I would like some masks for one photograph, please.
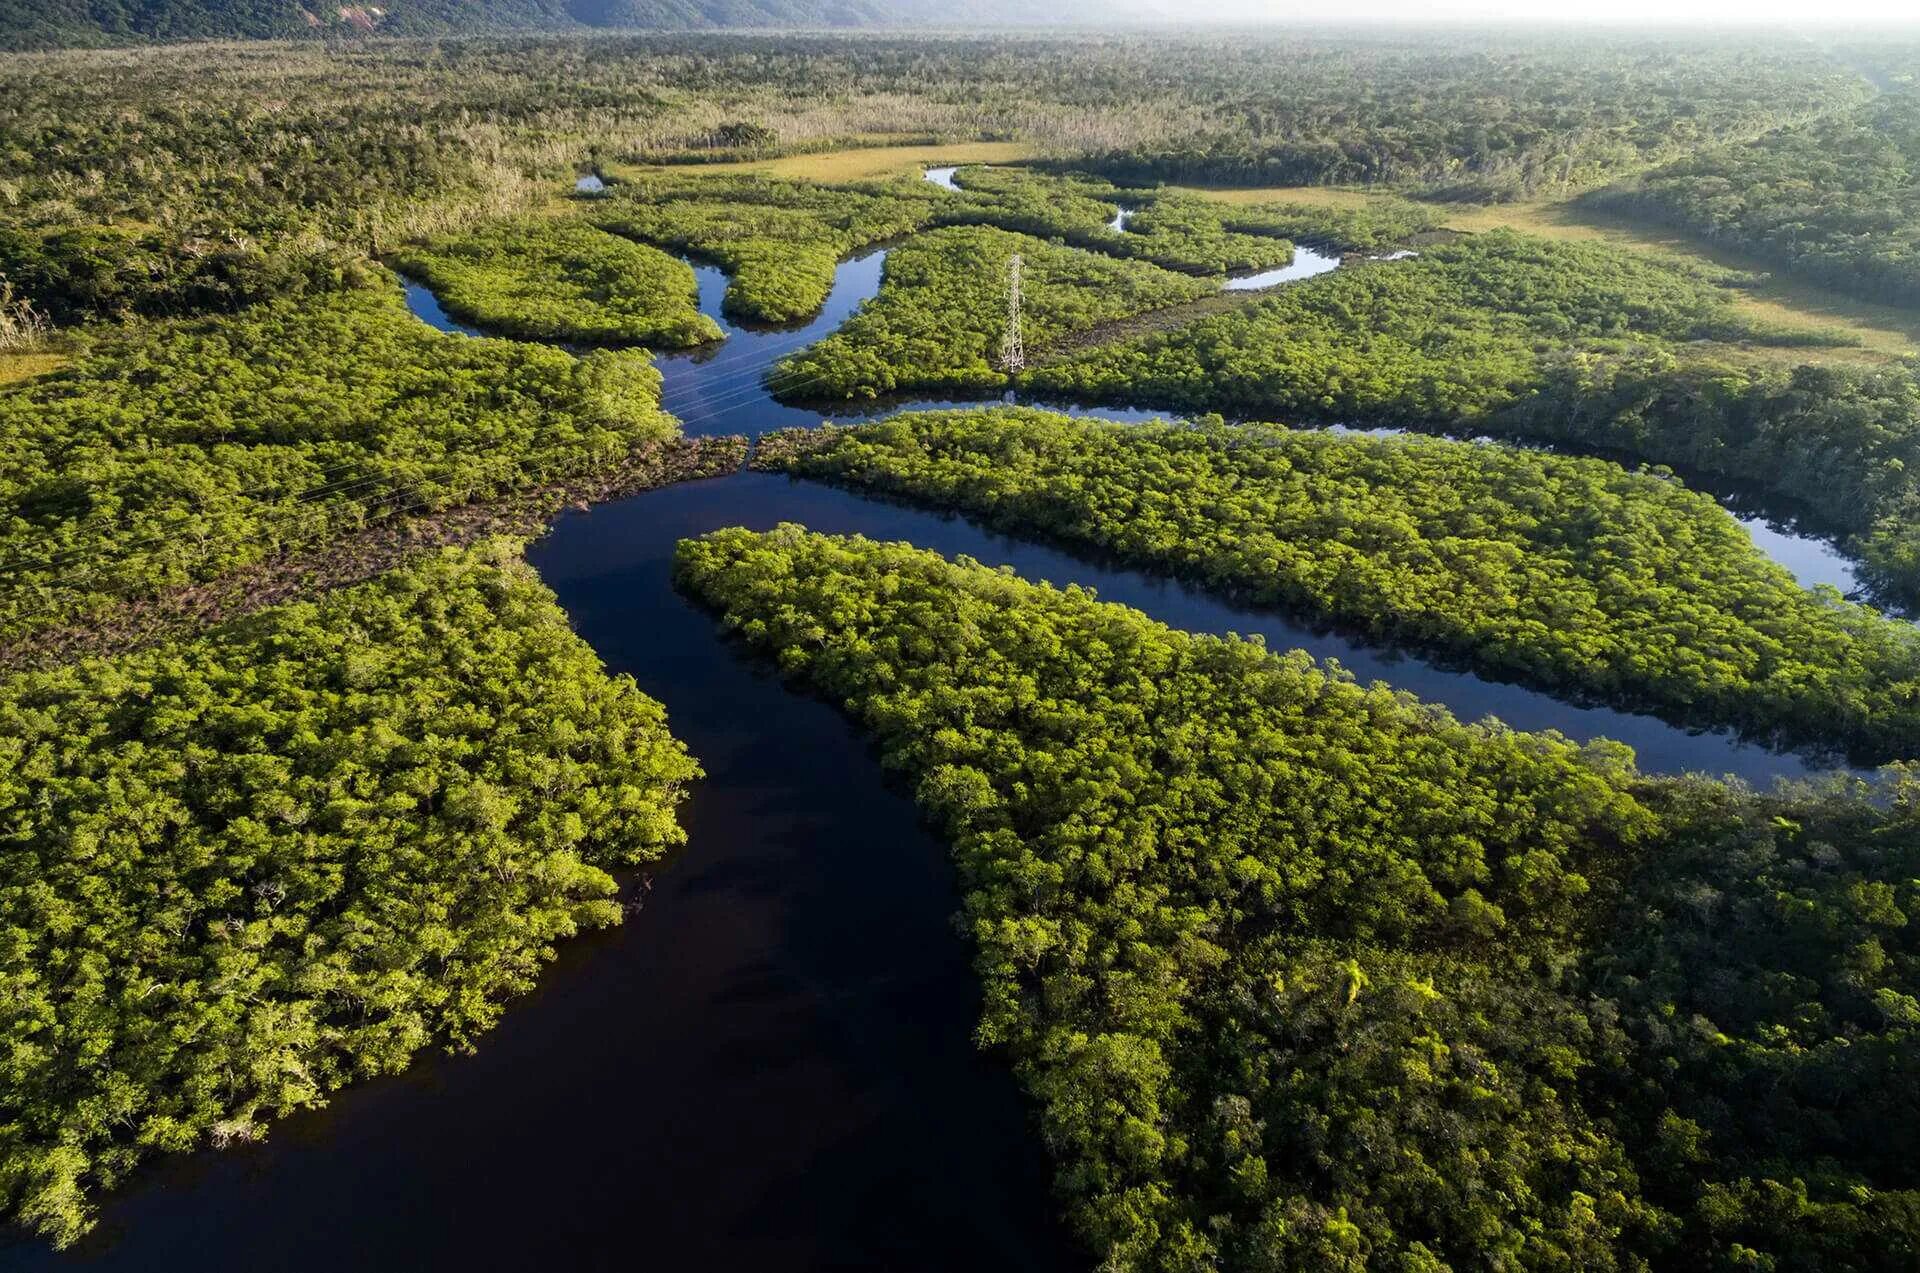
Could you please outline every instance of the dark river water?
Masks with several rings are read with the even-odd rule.
[[[64,1256],[25,1238],[0,1249],[0,1268],[148,1270],[534,1269],[1054,1271],[1087,1267],[1056,1223],[1041,1143],[1005,1062],[976,1052],[969,1037],[979,1004],[964,945],[949,923],[958,902],[946,854],[835,708],[788,691],[669,586],[674,543],[717,527],[797,521],[819,531],[859,533],[1014,567],[1026,579],[1083,583],[1181,629],[1262,635],[1274,648],[1300,647],[1473,717],[1630,742],[1647,770],[1734,773],[1757,782],[1808,771],[1801,758],[1607,709],[1585,708],[1220,602],[1176,583],[995,535],[966,521],[769,475],[745,474],[660,490],[564,517],[528,555],[601,659],[667,705],[671,727],[707,769],[682,812],[690,846],[627,896],[645,906],[619,929],[567,942],[535,992],[514,1004],[472,1057],[428,1056],[406,1074],[340,1093],[331,1108],[275,1123],[268,1144],[163,1160],[108,1200],[99,1231]],[[770,360],[827,332],[878,286],[881,252],[845,264],[825,313],[799,330],[747,333],[719,317],[723,275],[700,269],[701,304],[730,334],[718,350],[662,358],[666,405],[695,433],[758,432],[819,417],[772,403],[757,386]],[[429,293],[408,288],[416,314],[451,329]],[[1094,411],[1126,420],[1153,413]]]

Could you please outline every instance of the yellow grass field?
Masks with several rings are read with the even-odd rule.
[[[68,360],[65,355],[52,353],[0,353],[0,386],[23,381],[52,372],[65,364]]]
[[[1197,194],[1216,201],[1236,205],[1271,202],[1293,203],[1314,206],[1349,208],[1363,206],[1375,196],[1363,190],[1343,187],[1255,187],[1175,186],[1177,190]]]
[[[1833,328],[1853,333],[1863,342],[1857,349],[1798,349],[1777,351],[1796,360],[1827,358],[1883,360],[1920,354],[1920,313],[1852,299],[1830,289],[1797,280],[1759,260],[1665,227],[1630,221],[1564,203],[1536,202],[1486,206],[1455,205],[1447,210],[1448,226],[1467,231],[1504,227],[1548,237],[1605,242],[1615,246],[1672,259],[1699,261],[1768,276],[1760,285],[1742,291],[1738,308],[1755,320],[1787,326]]]
[[[1017,142],[959,142],[946,144],[883,146],[839,150],[769,159],[705,165],[676,165],[670,170],[681,173],[727,173],[750,172],[824,182],[841,182],[915,174],[925,167],[977,163],[1008,163],[1030,158],[1036,153],[1030,145]],[[664,169],[652,166],[608,165],[607,174],[614,177]]]
[[[1834,329],[1850,333],[1861,341],[1858,347],[1806,347],[1753,349],[1753,355],[1795,361],[1881,361],[1920,355],[1920,313],[1854,300],[1817,285],[1797,281],[1757,260],[1662,227],[1633,223],[1559,201],[1537,201],[1498,205],[1445,205],[1446,226],[1469,233],[1504,227],[1549,238],[1605,242],[1621,248],[1674,259],[1704,262],[1768,276],[1759,286],[1742,290],[1736,307],[1752,320],[1789,327]],[[1229,203],[1286,202],[1339,207],[1363,206],[1374,195],[1363,189],[1323,187],[1222,188],[1184,187],[1207,197]]]

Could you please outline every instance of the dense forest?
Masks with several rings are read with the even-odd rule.
[[[1172,632],[1131,611],[901,546],[817,536],[790,525],[768,535],[726,530],[681,546],[679,580],[799,684],[847,706],[952,844],[986,998],[978,1038],[1010,1054],[1034,1098],[1076,1228],[1108,1269],[1448,1269],[1499,1261],[1515,1269],[1758,1266],[1896,1271],[1910,1266],[1920,1235],[1913,1164],[1891,1148],[1920,1132],[1907,1091],[1914,1065],[1916,799],[1911,777],[1759,797],[1712,783],[1639,781],[1622,750],[1456,723],[1440,711],[1256,644]]]
[[[1860,109],[1777,131],[1751,142],[1702,152],[1650,173],[1628,187],[1595,197],[1604,206],[1673,224],[1853,295],[1896,304],[1920,306],[1920,91],[1880,99]]]
[[[1029,6],[1004,0],[971,0],[938,6],[926,0],[386,0],[380,5],[303,5],[297,0],[0,0],[0,49],[58,48],[133,41],[240,39],[351,38],[370,36],[465,36],[524,31],[652,29],[667,30],[770,28],[882,27],[905,24],[1014,25],[1039,21],[1052,25],[1095,16],[1094,11],[1067,4],[1038,15]],[[1104,16],[1125,18],[1135,7],[1124,5]]]
[[[660,250],[631,242],[588,226],[544,218],[501,223],[400,251],[393,256],[394,266],[426,283],[449,312],[497,334],[542,341],[579,344],[643,344],[661,347],[685,347],[720,340],[720,328],[699,312],[693,270]]]
[[[1224,104],[1199,130],[1158,143],[1144,138],[1096,152],[1083,162],[1125,185],[1169,181],[1255,186],[1387,184],[1446,198],[1480,200],[1576,191],[1710,143],[1750,136],[1757,125],[1788,125],[1870,95],[1867,85],[1811,48],[1745,47],[1747,58],[1736,71],[1723,61],[1731,46],[1585,31],[1574,46],[1525,36],[1457,44],[1442,36],[1421,47],[1384,42],[1343,48],[1346,76],[1330,78],[1331,61],[1311,55],[1253,75],[1242,58],[1258,52],[1258,41],[1182,69],[1182,77]],[[1605,79],[1587,79],[1605,66]]]
[[[945,196],[936,186],[914,180],[835,187],[751,176],[735,177],[658,173],[619,184],[609,197],[596,201],[594,222],[618,233],[695,255],[723,266],[731,277],[723,305],[729,317],[774,324],[805,319],[820,309],[831,287],[836,262],[860,249],[928,225]]]
[[[240,236],[224,238],[172,237],[155,231],[91,225],[58,225],[42,228],[0,227],[0,257],[8,283],[48,321],[65,326],[105,319],[155,318],[236,311],[258,302],[371,286],[375,273],[361,254],[316,236],[293,239],[270,252]]]
[[[561,35],[553,28],[962,22],[996,10],[883,0],[421,0],[304,9],[278,0],[0,0],[0,45],[100,47],[0,55],[0,835],[8,1081],[0,1086],[0,1209],[62,1245],[149,1155],[256,1141],[274,1119],[442,1045],[468,1048],[570,934],[619,920],[615,868],[660,857],[697,768],[654,703],[568,629],[594,632],[597,588],[638,606],[640,643],[605,656],[671,699],[691,640],[742,678],[722,629],[860,722],[953,851],[985,1002],[978,1037],[1016,1063],[1077,1235],[1108,1270],[1901,1270],[1920,1266],[1915,1027],[1920,1023],[1920,629],[1794,579],[1725,511],[1732,492],[1843,541],[1877,600],[1920,606],[1920,385],[1907,348],[1836,303],[1837,329],[1760,275],[1710,265],[1656,220],[1862,300],[1912,302],[1919,45],[1623,32]],[[680,544],[675,578],[722,626],[666,591],[667,548],[773,489],[813,506],[958,530],[921,510],[957,511],[1044,552],[1119,562],[1507,683],[1500,693],[1653,713],[1804,753],[1741,752],[1793,773],[1844,756],[1890,769],[1756,791],[1729,779],[1648,777],[1622,745],[1478,724],[1294,652],[1170,631],[1131,611],[901,544],[730,530]],[[843,490],[738,474],[747,438],[680,439],[736,412],[1002,390],[1203,417],[1131,427],[1003,406],[765,434],[754,463]],[[778,826],[752,768],[788,745],[716,695],[687,694],[695,738],[746,739],[713,832],[815,853],[832,826]],[[518,543],[560,511],[692,476],[718,478],[592,522],[591,568],[534,578]],[[847,257],[885,246],[877,293],[812,328]],[[1226,289],[1229,274],[1286,266],[1306,246],[1323,276],[1255,293]],[[409,312],[403,274],[489,337],[442,334]],[[769,866],[745,886],[817,924],[828,910]],[[726,270],[725,324],[702,314],[687,257]],[[758,969],[729,930],[684,957]],[[793,974],[804,1013],[836,1013],[836,988]],[[1026,368],[1005,358],[1013,257]],[[762,1037],[723,1046],[753,1071]]]
[[[0,1196],[20,1220],[64,1243],[91,1223],[91,1197],[152,1153],[256,1140],[275,1117],[321,1102],[344,1083],[401,1070],[425,1046],[469,1047],[567,935],[621,921],[611,868],[652,860],[682,839],[673,811],[697,768],[667,731],[661,707],[605,671],[509,543],[429,559],[320,601],[275,608],[185,643],[0,680],[0,909],[5,920]]]
[[[57,375],[0,392],[0,634],[13,636],[108,604],[198,580],[364,524],[370,519],[520,489],[560,473],[606,465],[641,443],[678,434],[677,422],[657,409],[659,376],[642,352],[600,351],[581,358],[544,346],[442,335],[411,317],[393,290],[257,306],[239,317],[154,324],[114,333]]]
[[[1920,607],[1920,383],[1911,367],[1743,366],[1721,360],[1645,349],[1624,353],[1562,353],[1551,358],[1536,393],[1478,426],[1533,439],[1591,447],[1740,482],[1768,495],[1783,496],[1847,533],[1879,593],[1909,608]]]
[[[786,471],[974,515],[1009,533],[1045,536],[1198,581],[1234,596],[1467,658],[1479,670],[1581,696],[1661,710],[1685,720],[1849,748],[1868,761],[1920,758],[1920,630],[1799,587],[1718,504],[1667,479],[1602,461],[1422,437],[1379,439],[1232,426],[1118,425],[1013,408],[905,414],[879,424],[771,438],[764,450],[792,453]]]
[[[1049,175],[1030,169],[973,165],[958,171],[955,192],[912,178],[842,184],[654,169],[623,180],[593,206],[592,221],[617,233],[717,262],[732,276],[724,306],[731,317],[759,323],[791,322],[816,313],[829,291],[835,262],[860,249],[930,227],[988,226],[1200,276],[1286,265],[1293,258],[1291,235],[1342,250],[1376,249],[1437,228],[1435,214],[1414,204],[1390,200],[1366,209],[1330,209],[1277,202],[1235,206],[1163,189],[1126,190],[1096,178]],[[1113,224],[1123,207],[1130,217],[1124,231]]]
[[[234,46],[64,55],[0,63],[0,223],[29,227],[140,222],[177,237],[236,232],[273,244],[300,228],[363,244],[448,228],[445,220],[521,208],[583,157],[636,158],[730,149],[739,124],[787,149],[871,136],[1016,137],[1044,156],[1300,154],[1298,163],[1234,166],[1212,158],[1192,174],[1163,158],[1148,173],[1107,173],[1132,186],[1162,175],[1244,180],[1257,184],[1372,180],[1416,187],[1465,180],[1516,189],[1565,175],[1604,176],[1702,145],[1745,138],[1862,99],[1865,83],[1802,42],[1758,36],[1734,46],[1703,37],[1586,36],[1564,41],[1518,35],[1445,39],[1380,32],[1317,35],[901,38],[671,36],[306,46],[264,55]]]
[[[1163,267],[1203,275],[1285,266],[1292,256],[1288,235],[1312,209],[1275,210],[1263,205],[1232,205],[1167,190],[1126,190],[1102,180],[1082,177],[1052,178],[1027,169],[972,166],[960,169],[954,177],[964,196],[959,209],[945,209],[943,222],[988,224],[1114,255],[1144,260]],[[1124,228],[1116,222],[1119,209],[1127,210]]]

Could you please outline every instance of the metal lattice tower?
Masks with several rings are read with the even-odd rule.
[[[1021,327],[1022,259],[1020,253],[1014,253],[1009,260],[1007,316],[1001,351],[1002,369],[1009,373],[1017,373],[1024,369],[1024,351]]]

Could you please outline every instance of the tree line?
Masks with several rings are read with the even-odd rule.
[[[1878,596],[1908,608],[1920,608],[1920,385],[1909,367],[1741,365],[1717,358],[1644,350],[1567,352],[1550,359],[1534,393],[1482,422],[1484,427],[1526,438],[1586,446],[1746,484],[1750,489],[1808,510],[1844,535]]]
[[[1484,194],[1597,178],[1853,103],[1865,85],[1813,48],[1764,36],[1728,41],[1516,37],[1443,39],[1354,34],[1257,37],[1009,36],[662,35],[591,39],[553,37],[63,53],[0,63],[0,226],[35,238],[61,229],[117,227],[133,237],[104,241],[131,272],[144,259],[185,275],[199,245],[238,245],[287,262],[262,271],[273,280],[297,276],[311,235],[363,254],[533,207],[581,162],[734,153],[864,142],[878,137],[1021,138],[1047,159],[1096,164],[1125,187],[1201,179],[1263,185],[1363,181]],[[0,241],[0,272],[19,281],[10,241]],[[155,307],[182,313],[196,290]]]
[[[1880,99],[1860,108],[1773,132],[1751,143],[1708,149],[1656,170],[1621,188],[1592,195],[1597,204],[1678,227],[1777,264],[1789,272],[1863,299],[1907,306],[1920,305],[1920,94],[1909,92]]]
[[[1599,244],[1551,241],[1500,229],[1423,249],[1417,259],[1363,264],[1299,283],[1249,305],[1159,333],[1093,348],[1033,368],[1023,383],[1037,390],[1096,400],[1126,400],[1188,410],[1332,421],[1426,422],[1476,420],[1519,401],[1538,383],[1545,350],[1610,342],[1753,341],[1787,343],[1808,337],[1759,327],[1735,313],[1730,288],[1740,276],[1660,262]]]
[[[1920,630],[1825,592],[1804,590],[1718,504],[1669,478],[1604,461],[1416,436],[1379,439],[1248,426],[1118,425],[1017,408],[910,413],[880,423],[772,439],[768,462],[795,474],[978,517],[1002,531],[1046,537],[1199,582],[1231,596],[1459,657],[1484,674],[1527,682],[1562,695],[1656,710],[1672,719],[1850,751],[1868,764],[1920,755]]]

